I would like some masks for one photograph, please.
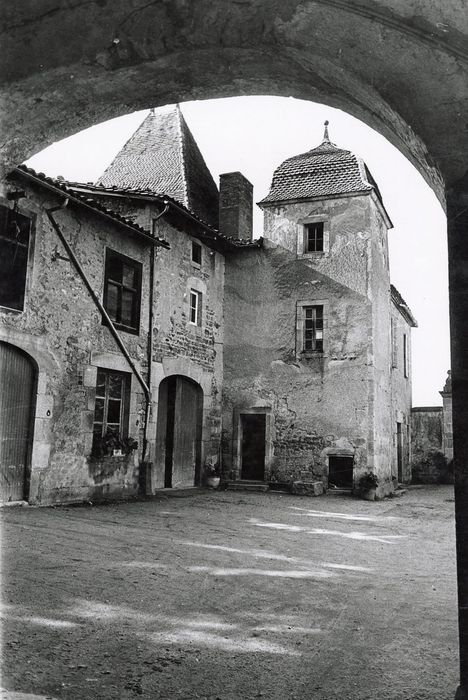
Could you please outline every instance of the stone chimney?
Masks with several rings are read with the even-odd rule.
[[[252,239],[253,235],[253,185],[239,172],[220,174],[219,213],[219,229],[222,234],[229,237],[248,239]]]

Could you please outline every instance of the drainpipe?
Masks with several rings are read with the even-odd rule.
[[[104,319],[112,336],[128,363],[143,390],[145,398],[145,413],[142,461],[145,461],[147,449],[147,431],[148,423],[151,407],[151,391],[135,364],[120,337],[110,317],[93,289],[73,251],[52,215],[53,212],[59,211],[67,207],[69,199],[67,198],[62,205],[45,210],[48,218],[66,251],[69,258],[89,293],[95,305]],[[153,246],[151,247],[154,255]]]
[[[153,353],[153,341],[154,311],[153,307],[154,299],[154,278],[155,250],[154,246],[151,246],[150,253],[150,267],[149,290],[148,338],[147,345],[147,362],[148,366],[147,375],[147,381],[148,389],[151,396],[152,369]],[[148,446],[147,433],[149,422],[152,404],[150,400],[146,405],[145,415],[144,430],[143,462],[146,462],[149,453]],[[169,209],[169,203],[164,200],[165,208],[152,221],[152,228],[151,233],[154,238],[154,224],[166,214]]]

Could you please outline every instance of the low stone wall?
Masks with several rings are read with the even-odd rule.
[[[445,456],[443,450],[443,407],[418,407],[412,409],[411,431],[412,439],[412,483],[453,483],[453,473],[451,463]]]

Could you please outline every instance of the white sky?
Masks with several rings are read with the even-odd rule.
[[[395,228],[389,232],[390,261],[392,281],[413,311],[420,327],[412,330],[413,386],[413,405],[441,405],[440,395],[449,365],[448,299],[446,225],[445,215],[433,192],[406,158],[382,136],[352,116],[330,107],[291,98],[269,97],[239,97],[233,98],[182,103],[182,111],[216,182],[222,172],[240,171],[254,184],[254,201],[258,201],[267,193],[274,169],[286,158],[313,148],[322,141],[324,120],[329,119],[330,139],[339,146],[350,150],[364,158],[380,188],[386,208]],[[138,112],[97,125],[51,146],[27,161],[28,165],[51,176],[61,175],[71,181],[94,182],[145,117],[147,112]],[[254,229],[256,237],[262,235],[262,212],[254,206]]]

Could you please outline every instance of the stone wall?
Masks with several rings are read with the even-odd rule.
[[[218,463],[220,455],[221,423],[221,393],[223,370],[223,311],[224,289],[224,255],[204,243],[192,234],[193,228],[188,221],[169,213],[153,224],[162,210],[161,206],[150,200],[136,200],[100,193],[92,194],[106,205],[124,215],[131,216],[136,223],[150,230],[170,244],[170,250],[159,250],[155,263],[152,387],[153,399],[152,421],[150,427],[150,461],[152,465],[149,492],[164,486],[164,467],[161,454],[157,454],[156,450],[159,385],[164,378],[177,374],[191,379],[201,386],[203,395],[202,462]],[[190,289],[202,292],[202,318],[201,327],[189,324]],[[192,240],[202,247],[200,266],[192,261]]]
[[[139,487],[139,464],[142,459],[144,406],[143,391],[107,328],[102,325],[99,313],[62,247],[43,210],[61,203],[52,195],[35,188],[28,189],[26,198],[21,200],[21,209],[36,216],[24,312],[0,310],[0,339],[22,349],[31,356],[39,367],[29,501],[37,504],[58,503],[137,495]],[[201,266],[193,267],[191,260],[191,236],[162,221],[156,233],[170,242],[172,250],[158,249],[155,262],[154,351],[152,370],[153,403],[148,432],[151,473],[146,475],[151,492],[164,483],[155,455],[159,384],[165,376],[177,374],[194,379],[202,388],[204,396],[201,459],[218,460],[221,429],[220,393],[222,373],[222,312],[224,265],[223,256],[203,245]],[[139,335],[118,331],[139,371],[146,377],[149,300],[149,246],[128,234],[119,226],[83,209],[70,206],[54,215],[98,296],[103,297],[105,248],[110,248],[142,263],[142,291]],[[126,372],[130,374],[129,435],[139,443],[138,453],[91,458],[97,367]],[[203,293],[202,324],[198,327],[188,325],[189,289],[197,289]],[[158,212],[155,207],[132,205],[132,215],[147,229]]]
[[[354,456],[354,483],[366,469],[375,470],[381,482],[379,496],[394,489],[391,476],[392,436],[390,421],[391,390],[389,361],[390,291],[385,220],[379,205],[370,196],[354,196],[265,207],[263,250],[242,252],[228,257],[226,265],[226,310],[224,416],[224,461],[233,478],[240,475],[240,448],[235,421],[240,409],[269,408],[272,418],[271,443],[265,478],[273,480],[320,479],[327,485],[329,455]],[[308,358],[298,355],[296,344],[296,316],[298,303],[323,304],[325,317],[325,351]],[[303,240],[304,223],[324,220],[324,252],[304,253]]]
[[[368,466],[368,393],[369,389],[368,332],[371,322],[371,307],[366,297],[326,277],[312,267],[307,259],[302,259],[284,247],[264,240],[263,250],[241,250],[228,256],[226,264],[225,303],[225,366],[223,404],[223,461],[230,478],[240,478],[240,449],[237,420],[241,411],[255,410],[271,415],[265,477],[266,481],[321,480],[328,484],[328,455],[354,455],[357,474]],[[325,310],[325,353],[305,358],[296,352],[296,313],[298,300],[323,303]],[[343,396],[347,403],[343,409]]]
[[[119,457],[106,464],[90,463],[97,366],[131,373],[129,366],[121,354],[72,264],[66,258],[66,254],[43,209],[61,204],[56,197],[41,190],[27,189],[26,197],[21,200],[21,211],[35,215],[35,220],[24,312],[0,310],[0,339],[24,350],[38,365],[38,377],[29,499],[31,503],[60,503],[106,496],[136,494],[138,485],[138,464],[133,458]],[[141,371],[145,372],[148,307],[148,246],[123,231],[119,226],[72,205],[55,213],[55,218],[74,251],[96,293],[103,298],[105,248],[109,247],[143,263],[140,335],[121,332],[122,337],[134,361]],[[141,416],[143,393],[135,377],[130,377],[129,436],[138,441],[141,453]]]
[[[411,422],[412,450],[412,478],[414,483],[451,483],[453,478],[449,464],[443,452],[443,407],[418,407],[412,409]]]
[[[410,459],[411,443],[411,331],[408,323],[392,302],[391,309],[392,325],[394,337],[394,344],[392,348],[392,367],[391,371],[392,389],[392,421],[391,425],[393,437],[392,444],[392,475],[402,483],[408,483],[412,480]],[[404,335],[407,335],[408,349],[409,376],[405,377],[403,341]],[[398,462],[398,443],[400,439],[400,456],[401,462],[399,475]],[[398,423],[400,433],[398,435]]]

